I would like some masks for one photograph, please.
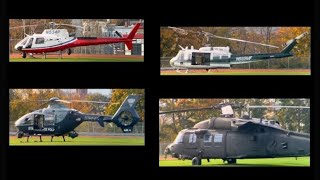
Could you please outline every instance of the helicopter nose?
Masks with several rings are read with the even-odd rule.
[[[169,144],[165,149],[164,152],[166,155],[169,154],[171,154],[171,148]]]
[[[20,51],[22,50],[22,46],[20,45],[16,45],[15,48],[15,50]]]
[[[171,144],[166,147],[164,152],[166,155],[171,154],[172,157],[176,157],[177,159],[178,156],[176,152],[175,151],[174,145],[175,146],[174,144]]]
[[[177,59],[173,58],[170,60],[170,64],[173,68],[174,65],[174,61]]]

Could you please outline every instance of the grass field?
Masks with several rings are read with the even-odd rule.
[[[143,62],[144,60],[142,57],[141,59],[135,58],[131,58],[127,57],[129,58],[61,58],[63,59],[55,58],[50,58],[44,59],[38,58],[34,59],[26,58],[27,59],[19,58],[10,58],[10,62]]]
[[[197,70],[191,71],[191,70],[187,73],[186,74],[184,69],[179,72],[173,71],[161,71],[161,75],[311,75],[311,71],[310,70],[300,69],[287,70],[287,69],[282,70],[280,69],[234,69],[223,69],[221,70],[212,70],[211,72],[207,72],[204,70]]]
[[[50,145],[57,146],[72,146],[76,145],[83,146],[134,146],[138,145],[139,146],[143,146],[144,144],[144,137],[116,136],[84,136],[80,136],[76,138],[72,139],[68,137],[65,137],[66,141],[65,143],[62,138],[63,137],[54,137],[53,142],[50,142],[51,137],[50,136],[46,136],[42,137],[42,142],[40,142],[40,138],[38,136],[36,137],[30,137],[29,142],[26,142],[27,138],[26,137],[19,139],[14,136],[10,136],[9,143],[10,146],[46,146]]]
[[[202,166],[212,166],[217,167],[215,166],[222,167],[264,167],[293,166],[300,166],[309,167],[310,165],[310,157],[300,157],[296,159],[292,157],[290,158],[276,158],[256,159],[237,159],[237,164],[231,165],[224,163],[221,159],[217,159],[215,160],[211,159],[208,163],[206,159],[202,160]],[[159,166],[191,166],[191,160],[181,160],[173,159],[167,160],[161,159],[159,162]]]

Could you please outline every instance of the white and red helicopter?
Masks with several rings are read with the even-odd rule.
[[[115,32],[119,37],[114,38],[104,37],[71,37],[66,29],[57,29],[53,28],[54,26],[50,29],[46,29],[40,34],[27,35],[26,37],[16,44],[14,48],[18,51],[22,52],[22,57],[25,58],[27,54],[35,54],[39,53],[44,55],[46,58],[46,54],[50,52],[60,52],[60,58],[62,58],[62,52],[66,49],[69,56],[71,53],[71,48],[82,46],[98,45],[102,44],[121,43],[125,43],[128,49],[131,50],[133,46],[132,42],[140,26],[141,22],[137,22],[129,34],[122,36],[119,32]]]

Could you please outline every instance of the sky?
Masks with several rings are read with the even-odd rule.
[[[88,93],[99,93],[105,95],[106,95],[106,96],[111,94],[112,89],[88,89]]]
[[[107,96],[111,94],[112,89],[88,89],[88,93],[99,93],[104,95]],[[75,92],[77,90],[74,89],[70,90],[72,89],[61,89],[65,91],[70,91],[71,90],[71,92]]]

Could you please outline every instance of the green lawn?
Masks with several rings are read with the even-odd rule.
[[[65,137],[66,141],[65,143],[62,138],[63,137],[54,137],[53,142],[50,142],[51,137],[49,136],[42,137],[43,142],[40,142],[40,138],[38,136],[30,137],[29,142],[26,142],[27,138],[26,137],[22,138],[19,139],[13,136],[10,136],[9,143],[10,146],[43,146],[52,145],[57,146],[55,145],[68,146],[76,145],[95,146],[117,146],[121,145],[126,146],[137,146],[135,145],[143,146],[144,144],[144,137],[140,137],[112,136],[109,137],[105,136],[101,137],[97,136],[98,137],[92,137],[80,136],[76,138],[72,139],[68,137]]]
[[[171,72],[161,72],[161,75],[311,75],[311,73],[309,72],[205,72],[201,73],[198,72],[194,73],[190,72],[186,73],[182,72],[183,73]]]
[[[144,60],[143,58],[139,59],[135,58],[89,58],[91,59],[85,58],[64,58],[60,59],[56,58],[51,58],[43,59],[39,58],[35,59],[25,58],[27,59],[19,58],[12,58],[11,57],[10,62],[144,62]]]
[[[204,159],[202,161],[202,166],[227,167],[262,167],[283,166],[302,166],[309,167],[310,165],[310,157],[298,157],[297,160],[293,157],[289,158],[276,158],[256,159],[237,159],[237,164],[233,165],[228,165],[230,164],[224,163],[221,159],[217,159],[215,160],[211,159],[210,162],[206,162],[208,161]],[[191,166],[191,160],[181,160],[173,159],[171,160],[160,160],[159,162],[159,166]]]

